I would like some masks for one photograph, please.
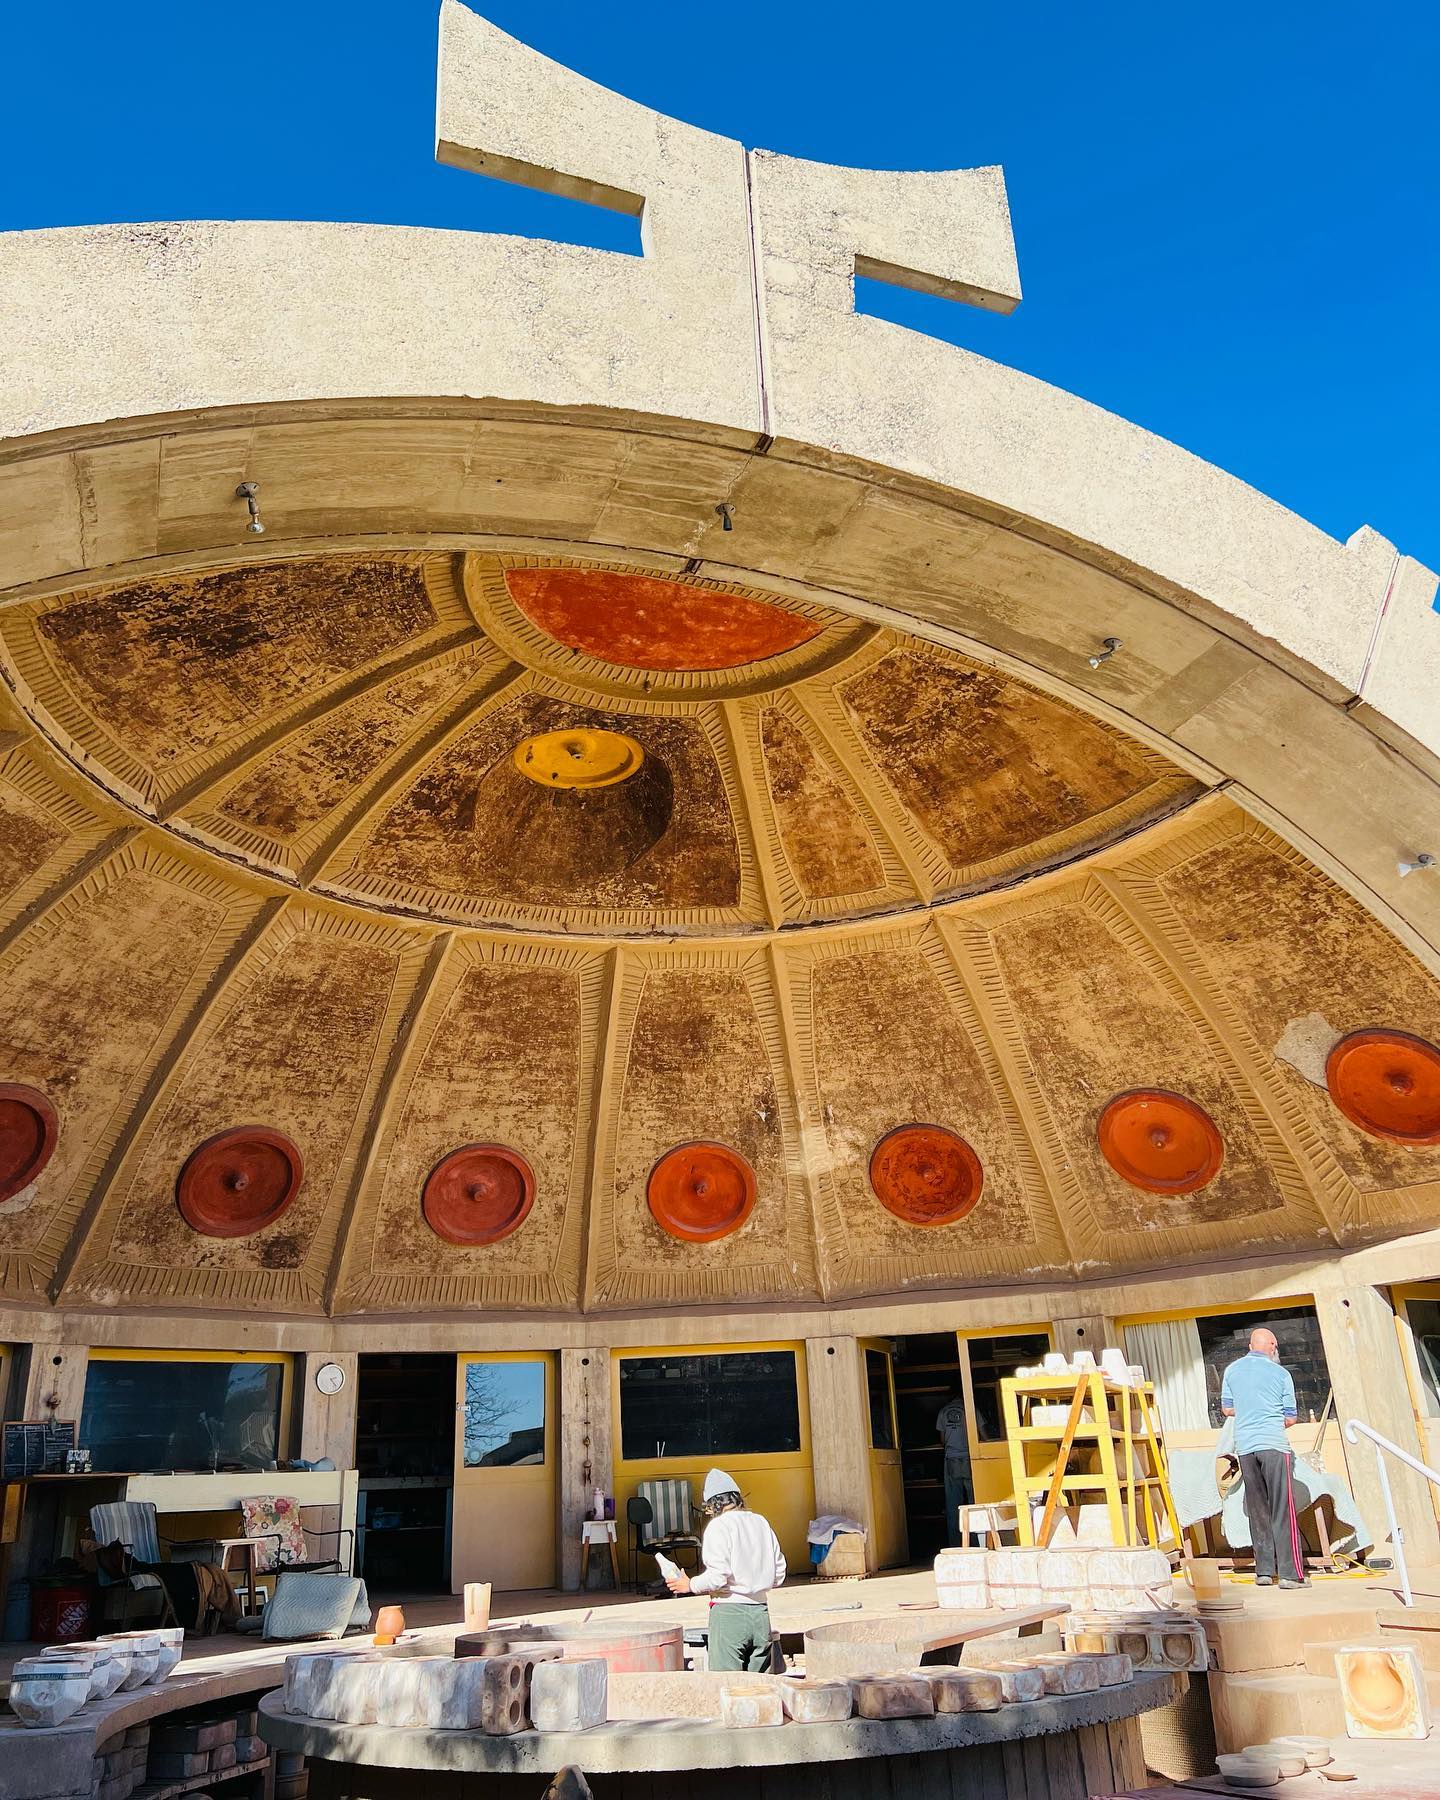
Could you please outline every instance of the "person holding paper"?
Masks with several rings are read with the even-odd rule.
[[[709,1616],[709,1664],[710,1670],[768,1672],[772,1667],[771,1630],[766,1594],[784,1583],[787,1565],[774,1531],[763,1516],[746,1509],[734,1478],[714,1467],[704,1480],[702,1506],[710,1516],[701,1544],[702,1570],[692,1577],[674,1565],[662,1569],[672,1594],[699,1593],[712,1595]]]

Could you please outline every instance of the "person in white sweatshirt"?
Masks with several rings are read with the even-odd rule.
[[[764,1672],[771,1670],[771,1629],[766,1594],[784,1583],[787,1563],[773,1529],[762,1515],[746,1510],[736,1481],[721,1469],[711,1468],[704,1483],[702,1501],[710,1520],[704,1531],[701,1548],[702,1570],[693,1577],[681,1571],[667,1581],[672,1594],[699,1593],[712,1595],[709,1616],[709,1664],[710,1670]]]

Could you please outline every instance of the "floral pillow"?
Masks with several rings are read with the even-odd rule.
[[[256,1541],[256,1569],[261,1572],[308,1561],[308,1552],[300,1505],[296,1499],[282,1496],[242,1498],[240,1503],[244,1535]]]

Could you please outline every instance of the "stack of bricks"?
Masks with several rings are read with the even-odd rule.
[[[152,1731],[147,1778],[153,1783],[175,1783],[205,1776],[227,1777],[233,1769],[264,1760],[268,1749],[258,1735],[257,1713],[252,1709],[236,1715],[160,1722]]]
[[[91,1790],[92,1800],[128,1800],[128,1796],[147,1779],[147,1764],[151,1729],[149,1724],[138,1724],[105,1743],[94,1759]]]
[[[305,1800],[308,1792],[308,1773],[303,1753],[275,1751],[273,1756],[274,1766],[274,1800]]]

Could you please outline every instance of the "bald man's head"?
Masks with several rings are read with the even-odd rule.
[[[1252,1352],[1275,1358],[1278,1354],[1278,1342],[1273,1332],[1267,1328],[1261,1327],[1252,1331],[1249,1342],[1249,1347]]]

